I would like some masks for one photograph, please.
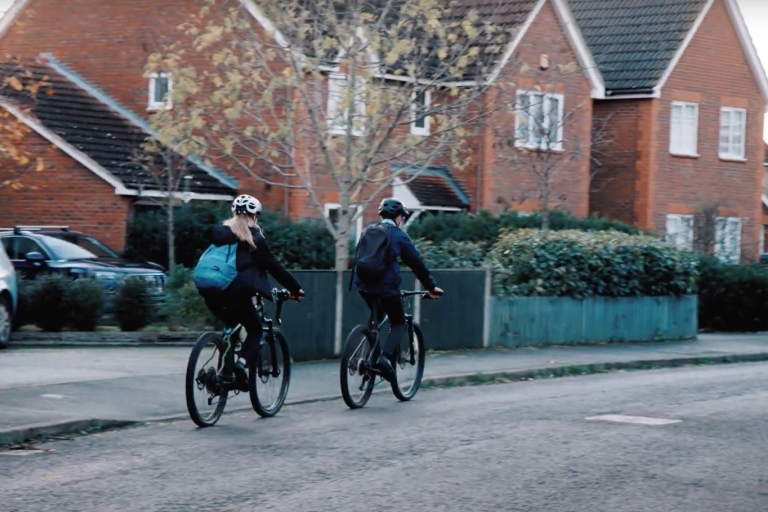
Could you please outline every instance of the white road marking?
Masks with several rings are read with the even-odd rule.
[[[43,394],[39,396],[43,397],[41,398],[54,399],[62,399],[67,397],[65,395],[53,394]]]
[[[584,418],[589,421],[602,421],[637,424],[656,426],[660,426],[678,423],[682,422],[682,420],[646,417],[622,415],[614,415],[608,414],[606,415],[602,415]]]

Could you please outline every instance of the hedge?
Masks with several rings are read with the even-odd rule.
[[[407,230],[412,239],[422,239],[439,244],[449,241],[469,242],[492,245],[503,230],[537,229],[541,227],[541,213],[523,213],[512,211],[495,216],[484,210],[477,214],[440,212],[436,214],[421,215]],[[594,231],[615,231],[637,235],[642,234],[641,230],[621,222],[597,216],[579,218],[567,212],[557,210],[550,212],[550,230],[555,231],[567,230]]]
[[[13,325],[17,329],[25,325],[35,325],[44,331],[59,332],[69,327],[79,331],[94,331],[104,311],[105,291],[100,284],[89,278],[72,279],[61,274],[40,275],[35,281],[21,280],[19,287],[19,308]]]
[[[638,296],[672,296],[696,293],[699,274],[694,254],[678,250],[673,246],[654,237],[628,234],[612,231],[593,233],[571,230],[558,231],[516,230],[503,232],[489,254],[489,261],[494,267],[494,294],[498,296],[550,296],[583,298],[593,296],[617,297]]]
[[[704,329],[729,332],[749,332],[768,331],[768,268],[758,264],[736,265],[726,264],[710,257],[703,257],[700,261],[701,280],[699,290],[699,326]]]
[[[334,243],[332,235],[327,229],[324,223],[309,221],[299,223],[283,219],[275,213],[265,212],[260,218],[260,224],[273,251],[289,269],[329,269],[334,267]],[[230,215],[228,205],[218,205],[214,203],[185,204],[174,210],[175,244],[176,264],[191,268],[195,266],[200,256],[210,243],[206,237],[208,226],[220,223]],[[123,257],[135,261],[152,261],[168,269],[166,212],[159,210],[140,214],[130,220],[127,227],[126,244]]]

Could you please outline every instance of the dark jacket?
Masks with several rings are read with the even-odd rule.
[[[255,251],[247,242],[239,242],[237,237],[227,225],[214,225],[209,228],[209,239],[213,245],[220,246],[238,243],[236,262],[238,275],[225,292],[231,291],[252,296],[258,294],[267,300],[272,300],[270,283],[266,273],[273,276],[277,282],[294,295],[302,288],[296,280],[274,256],[264,236],[256,228],[250,228],[256,247]]]
[[[385,297],[398,295],[401,290],[400,266],[398,262],[398,257],[410,268],[426,290],[431,291],[435,288],[436,284],[427,267],[421,259],[417,249],[408,235],[392,222],[383,223],[389,226],[391,231],[389,249],[389,259],[390,263],[381,280],[374,284],[367,285],[361,282],[356,275],[355,283],[359,292]]]

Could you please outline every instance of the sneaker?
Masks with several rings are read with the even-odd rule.
[[[245,392],[249,392],[248,379],[248,375],[245,367],[242,362],[237,362],[235,365],[234,375],[235,373],[235,387],[240,391]]]
[[[381,372],[383,378],[388,381],[392,383],[395,373],[392,364],[387,356],[381,355],[377,361],[375,368]]]

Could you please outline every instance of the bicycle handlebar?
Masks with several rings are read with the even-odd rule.
[[[430,296],[428,291],[401,291],[401,297],[420,296],[426,300],[432,300]],[[443,295],[443,291],[435,294],[439,296]]]
[[[282,321],[281,318],[281,314],[283,303],[291,298],[291,294],[285,289],[279,289],[275,288],[272,290],[272,294],[276,302],[276,309],[275,320],[278,325],[281,325]],[[298,301],[301,299],[297,299],[297,303]]]

